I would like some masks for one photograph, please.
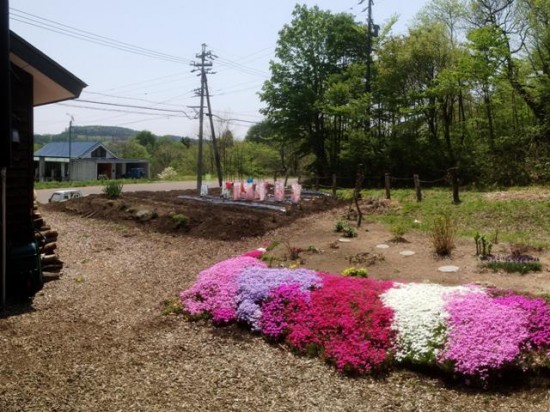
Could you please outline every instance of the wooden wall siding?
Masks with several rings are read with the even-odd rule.
[[[6,190],[7,194],[6,205],[7,222],[6,226],[8,246],[13,245],[25,244],[33,241],[33,232],[32,217],[34,174],[33,165],[33,81],[32,76],[12,64],[12,129],[19,131],[19,143],[12,142],[12,160],[11,165],[7,170],[7,179]]]

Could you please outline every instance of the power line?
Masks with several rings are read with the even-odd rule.
[[[83,93],[88,94],[96,95],[99,96],[110,97],[118,99],[124,99],[129,100],[140,101],[153,104],[156,105],[160,105],[160,104],[168,106],[181,107],[180,105],[174,104],[168,104],[164,102],[156,102],[149,100],[140,98],[136,98],[124,96],[120,96],[109,94],[98,92],[92,92],[84,90]]]
[[[178,113],[182,114],[186,116],[190,119],[192,119],[187,113],[181,110],[176,110],[156,108],[144,106],[131,105],[105,102],[94,101],[83,99],[77,99],[76,102],[80,102],[112,106],[119,107],[134,108],[154,111],[158,111],[168,113]]]
[[[104,36],[70,26],[48,19],[25,12],[14,8],[10,8],[10,18],[13,20],[70,37],[116,49],[130,53],[172,62],[180,64],[188,64],[191,60],[175,56],[149,49],[123,42]]]
[[[161,112],[167,114],[164,116],[180,117],[184,117],[190,120],[194,119],[195,117],[182,110],[177,110],[154,108],[143,106],[122,104],[106,102],[101,102],[83,99],[77,99],[72,101],[74,103],[87,103],[120,108],[133,109],[138,109],[156,112]],[[58,103],[59,105],[89,109],[132,114],[154,115],[158,115],[158,113],[151,113],[143,111],[132,111],[116,109],[102,109],[97,107],[74,104],[62,103]]]
[[[118,109],[107,108],[88,106],[66,103],[56,103],[61,106],[78,108],[85,109],[102,111],[111,112],[115,112],[129,114],[150,115],[154,116],[158,116],[158,113],[149,113],[145,112],[133,111]],[[164,117],[179,117],[184,118],[191,119],[188,115],[184,115],[183,112],[179,114],[180,115],[167,113]]]
[[[241,123],[253,124],[257,124],[259,122],[257,121],[251,121],[242,119],[234,118],[226,118],[216,114],[212,113],[211,116],[215,117],[221,120],[228,121],[228,122],[231,121]]]

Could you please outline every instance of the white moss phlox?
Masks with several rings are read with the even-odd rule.
[[[397,331],[396,351],[395,356],[397,361],[409,360],[415,362],[424,362],[435,359],[440,348],[444,343],[445,337],[444,330],[448,316],[444,309],[446,296],[450,294],[462,294],[477,291],[484,293],[480,288],[473,286],[445,286],[437,284],[428,284],[413,283],[409,284],[398,284],[381,295],[382,302],[395,312],[392,328]]]

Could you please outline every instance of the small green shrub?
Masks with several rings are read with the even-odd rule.
[[[408,231],[408,227],[403,223],[396,223],[390,227],[390,231],[396,239],[402,238],[407,232]]]
[[[269,268],[275,267],[274,266],[274,264],[278,259],[274,256],[270,254],[264,253],[261,257],[260,259],[264,262],[266,262]]]
[[[174,297],[174,298],[164,300],[162,303],[163,308],[162,309],[162,315],[175,315],[182,314],[183,312],[183,306],[180,299],[178,297]]]
[[[526,254],[526,249],[520,245],[514,245],[511,249],[512,253],[507,256],[481,256],[482,262],[481,267],[489,268],[495,271],[503,270],[508,273],[519,273],[524,274],[530,272],[542,271],[542,265],[539,258]]]
[[[338,221],[335,227],[335,231],[338,232],[342,233],[344,237],[350,238],[355,237],[357,236],[357,232],[355,228],[352,227],[349,223],[342,221]]]
[[[525,262],[515,261],[504,261],[494,260],[483,264],[482,266],[490,269],[496,272],[496,271],[503,270],[508,273],[518,273],[525,274],[529,272],[537,272],[542,270],[542,264],[537,261],[529,261]]]
[[[287,258],[291,260],[295,260],[300,258],[300,253],[302,253],[303,249],[299,247],[291,245],[289,242],[284,242],[287,252],[288,253]]]
[[[123,184],[122,183],[115,180],[107,180],[103,187],[103,193],[110,199],[115,199],[119,198],[122,193],[123,188]]]
[[[342,275],[347,276],[356,277],[367,278],[368,276],[368,272],[366,268],[362,268],[350,267],[343,270]]]
[[[322,252],[323,251],[319,248],[313,245],[310,245],[306,250],[308,253],[321,254]]]
[[[434,218],[433,225],[431,229],[431,238],[435,253],[441,256],[445,256],[450,255],[455,246],[455,242],[457,230],[456,225],[450,214],[442,214]]]
[[[174,214],[170,216],[172,220],[175,224],[176,228],[187,228],[189,223],[189,217],[185,215],[181,214]]]
[[[491,254],[493,244],[483,235],[481,235],[478,231],[474,237],[474,238],[476,246],[476,255],[483,257],[492,255]]]
[[[266,247],[266,251],[271,251],[278,247],[280,244],[280,242],[278,241],[273,241]]]
[[[178,173],[177,172],[173,167],[169,166],[156,176],[162,180],[173,180],[177,178],[178,177]]]
[[[344,228],[343,233],[344,237],[348,238],[352,238],[357,236],[357,232],[356,229],[349,225]]]

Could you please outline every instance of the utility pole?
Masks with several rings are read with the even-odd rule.
[[[368,31],[367,36],[367,52],[366,83],[366,92],[371,94],[372,90],[371,80],[372,78],[372,33],[373,26],[372,17],[372,12],[373,0],[367,0],[368,2],[367,11],[368,9],[368,22],[367,26]]]
[[[203,134],[204,112],[205,83],[207,68],[212,67],[212,62],[213,56],[211,52],[206,50],[206,44],[202,44],[202,49],[201,53],[195,56],[200,59],[200,63],[192,62],[192,66],[196,67],[192,71],[200,70],[201,85],[200,92],[199,122],[199,139],[198,148],[197,171],[197,191],[200,193],[202,185],[203,165]]]
[[[71,179],[71,169],[72,149],[72,125],[74,120],[74,116],[70,114],[67,113],[68,116],[70,116],[69,131],[69,152],[68,156],[69,156],[68,170],[69,182]]]
[[[208,115],[210,119],[210,123],[213,149],[218,179],[219,186],[222,187],[223,177],[220,158],[217,145],[214,126],[209,93],[207,79],[205,75],[204,85],[205,87],[207,101],[208,111]]]
[[[365,89],[369,96],[372,92],[372,68],[373,62],[372,58],[373,46],[373,37],[378,37],[379,27],[378,25],[373,24],[372,13],[372,9],[374,4],[374,0],[364,0],[360,0],[359,5],[366,1],[368,2],[367,7],[367,43],[366,70],[366,76]],[[370,130],[371,124],[371,105],[369,104],[367,111],[367,121],[366,125],[367,131]]]

